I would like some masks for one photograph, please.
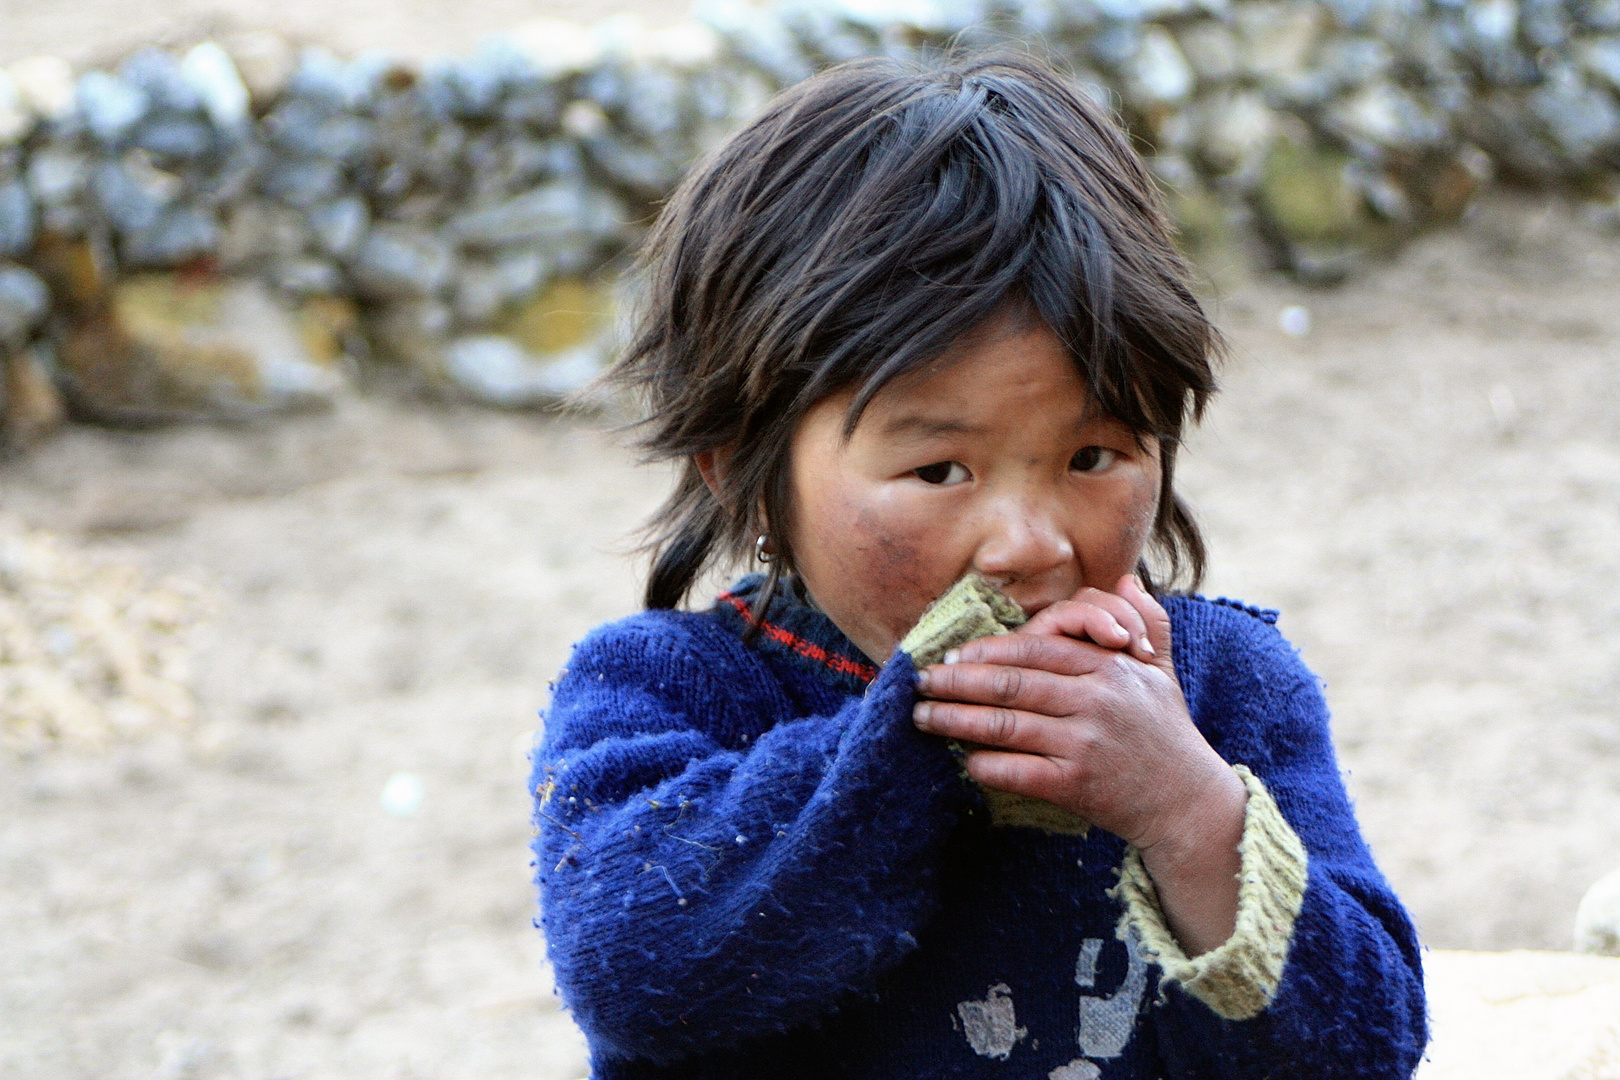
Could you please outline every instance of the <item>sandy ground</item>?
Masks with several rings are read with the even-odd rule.
[[[100,757],[56,752],[0,762],[0,1075],[59,1078],[569,1078],[584,1074],[582,1046],[554,1000],[531,914],[522,754],[550,678],[586,628],[634,609],[639,575],[626,537],[659,497],[666,477],[633,465],[602,422],[410,405],[378,392],[321,415],[243,429],[189,428],[137,435],[75,429],[0,469],[3,512],[105,558],[200,582],[216,596],[214,620],[197,637],[202,720],[192,732],[120,745]],[[1620,308],[1620,239],[1593,234],[1554,204],[1496,200],[1462,230],[1426,239],[1385,270],[1326,294],[1267,280],[1230,285],[1216,306],[1233,345],[1223,398],[1189,450],[1183,479],[1213,541],[1210,589],[1283,609],[1282,627],[1326,680],[1341,754],[1369,841],[1436,948],[1565,948],[1581,890],[1620,861]],[[395,772],[420,775],[427,795],[416,817],[386,815],[378,795]],[[1277,313],[1299,303],[1314,315],[1307,337],[1283,335]]]

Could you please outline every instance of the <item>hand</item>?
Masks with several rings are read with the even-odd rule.
[[[1140,849],[1172,926],[1189,956],[1214,947],[1231,934],[1236,912],[1238,853],[1247,791],[1193,725],[1171,663],[1170,623],[1166,611],[1129,576],[1110,594],[1091,589],[1041,611],[1018,633],[975,640],[919,674],[918,728],[971,745],[965,763],[969,775],[986,786],[1046,800],[1117,834]]]

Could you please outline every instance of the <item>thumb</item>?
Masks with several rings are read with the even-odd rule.
[[[1151,663],[1174,677],[1170,616],[1154,597],[1143,588],[1139,580],[1133,575],[1124,575],[1117,584],[1114,591],[1137,611],[1145,625],[1145,634],[1155,653]]]

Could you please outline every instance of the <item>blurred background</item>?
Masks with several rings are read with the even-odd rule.
[[[668,483],[622,448],[621,411],[558,411],[612,350],[625,263],[680,171],[784,85],[849,56],[1012,41],[1051,55],[1127,123],[1158,176],[1229,349],[1220,399],[1187,450],[1180,482],[1212,541],[1208,592],[1282,610],[1280,626],[1325,681],[1343,769],[1369,842],[1433,948],[1566,950],[1582,891],[1620,862],[1620,188],[1620,7],[1603,1],[1023,0],[1003,3],[798,0],[769,7],[594,3],[163,0],[0,5],[0,740],[0,1073],[34,1077],[579,1077],[584,1049],[554,997],[533,915],[525,757],[550,680],[586,629],[637,608],[634,533]]]

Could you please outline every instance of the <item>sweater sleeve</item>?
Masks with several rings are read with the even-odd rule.
[[[914,934],[938,904],[937,863],[965,791],[948,751],[913,728],[914,667],[898,653],[863,696],[826,715],[799,716],[757,657],[719,629],[709,634],[676,616],[648,614],[582,642],[554,693],[534,771],[537,870],[545,934],[560,991],[598,1055],[665,1062],[811,1022],[850,996],[873,993],[878,977],[917,945]]]
[[[1329,732],[1327,708],[1314,677],[1276,629],[1251,616],[1223,610],[1212,612],[1234,630],[1221,646],[1187,660],[1196,669],[1193,714],[1217,751],[1232,764],[1245,766],[1262,784],[1305,851],[1305,886],[1285,949],[1280,978],[1263,1008],[1242,1010],[1244,1019],[1222,1019],[1208,1003],[1176,981],[1167,982],[1155,1026],[1168,1074],[1174,1078],[1282,1076],[1410,1078],[1427,1041],[1426,1018],[1419,945],[1408,916],[1375,865],[1363,841],[1339,774]]]

